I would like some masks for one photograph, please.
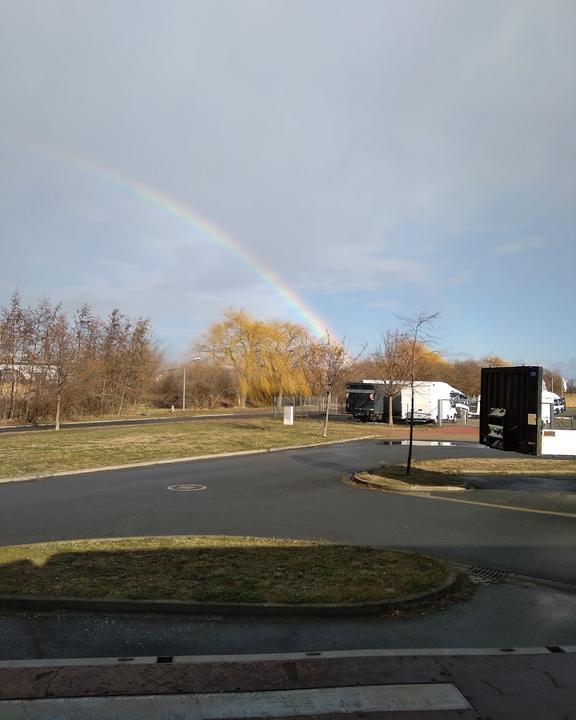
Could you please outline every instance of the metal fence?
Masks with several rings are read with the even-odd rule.
[[[294,418],[300,418],[323,419],[326,413],[326,397],[320,397],[284,396],[281,398],[273,398],[272,410],[274,420],[283,416],[283,407],[294,406]],[[337,398],[331,401],[329,409],[329,416],[331,421],[347,421],[352,420],[352,416],[346,413],[345,403],[341,403]]]
[[[281,419],[283,415],[283,407],[294,406],[294,419],[302,418],[323,420],[326,413],[326,397],[283,396],[282,398],[273,398],[272,411],[273,419]],[[367,422],[373,424],[387,424],[374,421],[359,420],[346,411],[346,403],[336,399],[331,400],[329,414],[330,421],[341,422]],[[463,416],[459,416],[449,425],[478,425],[478,420]],[[396,421],[395,425],[408,423]],[[448,424],[447,420],[439,424]]]

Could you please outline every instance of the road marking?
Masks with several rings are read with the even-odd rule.
[[[576,514],[572,513],[567,513],[529,508],[470,500],[421,494],[416,495],[411,493],[385,490],[390,493],[424,499],[460,503],[473,505],[490,508],[494,508],[512,511],[553,516],[560,517],[564,517],[576,520]]]
[[[342,713],[461,710],[471,710],[471,705],[452,683],[377,685],[278,691],[190,694],[166,696],[95,697],[5,701],[0,701],[0,716],[16,720],[44,720],[54,717],[60,720],[109,720],[120,718],[124,720],[140,720],[144,718],[156,718],[177,717],[183,720],[228,720],[235,718],[278,718],[299,716],[303,717]]]

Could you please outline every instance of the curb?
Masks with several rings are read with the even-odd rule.
[[[398,493],[415,494],[435,492],[458,492],[467,490],[470,488],[457,486],[409,486],[409,489],[396,488],[392,488],[359,478],[358,473],[354,473],[347,477],[351,483],[361,485],[373,489],[381,490]],[[421,489],[411,489],[416,487]]]
[[[173,464],[242,456],[275,453],[289,450],[313,448],[346,443],[378,439],[377,435],[370,435],[353,438],[301,445],[284,446],[276,448],[270,448],[203,455],[143,462],[64,471],[47,475],[43,474],[6,478],[0,478],[0,484],[9,483],[24,482],[83,474],[87,474],[117,470],[123,470]]]
[[[85,667],[94,668],[116,666],[146,666],[162,664],[204,666],[202,665],[251,664],[257,662],[271,662],[331,660],[347,660],[385,658],[450,657],[485,657],[518,655],[523,656],[529,655],[572,654],[576,653],[576,646],[558,645],[559,646],[487,647],[470,648],[466,647],[430,648],[387,648],[362,650],[314,651],[238,654],[206,655],[141,656],[105,657],[49,658],[0,660],[0,670],[56,668],[61,669]]]
[[[202,717],[219,718],[255,717],[253,712],[241,713],[241,698],[260,692],[273,699],[273,692],[305,691],[321,694],[331,687],[343,691],[383,684],[413,688],[418,681],[429,685],[456,682],[454,667],[459,667],[459,690],[477,698],[477,686],[460,687],[462,681],[480,676],[480,683],[499,677],[504,678],[517,668],[515,679],[533,671],[546,676],[539,692],[546,693],[547,701],[565,698],[565,712],[561,717],[572,718],[569,694],[573,684],[565,680],[576,665],[575,648],[568,646],[539,647],[404,649],[390,649],[235,655],[168,655],[96,658],[55,658],[47,660],[17,660],[0,662],[0,713],[2,717],[50,718],[75,716],[117,718],[124,715],[117,705],[124,699],[124,706],[147,697],[153,708],[147,712],[125,710],[130,717],[199,717],[194,699],[200,696],[228,694],[234,705],[234,712],[201,713]],[[284,718],[294,706],[269,702],[265,713],[257,712],[256,717],[279,717],[275,710]],[[345,718],[339,702],[334,713],[324,713],[319,706],[313,717]],[[157,703],[170,702],[172,697],[181,697],[180,713],[169,706],[162,712]],[[552,683],[563,694],[551,695],[550,677],[557,669],[563,681]],[[431,717],[437,713],[409,713],[410,717]],[[490,694],[494,696],[493,682],[487,682]],[[569,655],[563,659],[550,657],[558,653]],[[531,712],[526,708],[520,716],[529,717]],[[388,717],[388,712],[379,712],[377,717]],[[352,717],[369,717],[355,712]],[[91,708],[81,707],[83,699]],[[403,713],[391,712],[397,718]]]
[[[326,604],[318,603],[293,605],[277,603],[206,603],[187,601],[104,599],[87,599],[47,597],[26,597],[12,596],[0,597],[0,609],[45,611],[54,610],[141,613],[254,616],[306,616],[325,617],[379,614],[389,610],[404,609],[419,605],[423,602],[441,597],[451,589],[459,574],[449,569],[447,579],[435,589],[419,593],[402,596],[394,599],[375,602],[340,604]]]

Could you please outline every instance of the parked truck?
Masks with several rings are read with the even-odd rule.
[[[544,425],[550,425],[552,416],[560,413],[565,410],[565,405],[563,399],[558,395],[547,390],[544,382],[541,397],[541,418]],[[469,416],[472,418],[480,418],[481,395],[478,395],[477,399],[471,404]],[[553,414],[550,413],[553,407]]]
[[[414,422],[423,423],[437,423],[440,416],[443,421],[453,421],[459,416],[468,411],[467,397],[464,393],[444,382],[436,381],[417,381],[414,386]],[[346,412],[354,417],[364,421],[388,422],[389,404],[386,380],[363,380],[361,381],[348,383],[346,395]],[[393,397],[392,408],[393,420],[398,422],[410,420],[411,410],[411,387],[407,384]]]

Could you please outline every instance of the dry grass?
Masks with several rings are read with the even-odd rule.
[[[426,460],[413,462],[411,473],[407,477],[404,465],[385,466],[371,471],[358,474],[359,479],[381,486],[386,489],[401,491],[422,491],[428,488],[433,490],[446,489],[463,489],[468,487],[467,476],[488,475],[526,475],[546,477],[561,475],[576,475],[576,460],[549,459],[527,457],[523,458],[457,458]]]
[[[229,452],[284,447],[294,445],[316,444],[323,441],[320,422],[299,420],[292,426],[284,426],[281,421],[266,419],[184,422],[156,425],[112,427],[88,429],[67,429],[59,432],[49,431],[0,435],[0,478],[49,475],[56,472],[197,456]],[[340,440],[370,435],[371,429],[361,425],[331,423],[327,440]]]
[[[544,476],[576,474],[576,460],[568,459],[549,459],[533,457],[521,457],[519,458],[459,458],[419,461],[415,464],[419,469],[430,472],[454,475],[476,475],[495,474],[499,475],[514,474],[528,474],[536,476]]]
[[[450,475],[441,475],[437,473],[431,473],[413,468],[411,474],[407,477],[404,466],[387,466],[378,470],[367,472],[356,473],[355,475],[359,480],[382,487],[384,489],[400,492],[413,492],[464,490],[468,486],[464,482]]]
[[[135,408],[131,408],[124,412],[120,416],[116,413],[94,414],[67,416],[62,419],[61,423],[85,423],[103,421],[117,421],[150,418],[148,419],[175,417],[195,417],[201,415],[228,415],[236,413],[261,415],[262,409],[258,408],[252,408],[240,410],[236,408],[220,408],[210,409],[202,408],[198,409],[188,408],[184,411],[177,406],[174,413],[168,408],[155,408],[144,406]],[[9,420],[0,418],[0,427],[29,424],[21,419]],[[37,418],[38,424],[53,424],[55,419],[51,416]],[[267,409],[269,415],[271,410]]]
[[[437,490],[444,489],[464,489],[468,486],[465,481],[454,475],[422,469],[415,463],[412,467],[410,475],[406,475],[405,466],[400,465],[390,466],[384,466],[378,469],[356,474],[359,479],[390,490],[409,492],[410,491],[425,491],[429,489]]]
[[[387,600],[436,588],[447,579],[447,570],[441,562],[423,556],[364,547],[333,545],[321,542],[214,536],[177,536],[60,542],[4,547],[0,548],[0,591],[2,595],[97,598],[165,599],[217,602],[343,603]]]
[[[566,403],[566,407],[575,408],[576,408],[576,393],[568,393],[565,397]]]

